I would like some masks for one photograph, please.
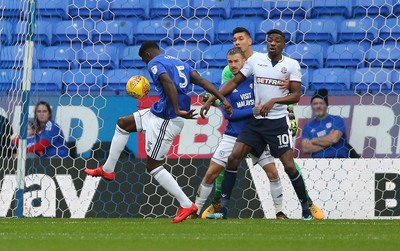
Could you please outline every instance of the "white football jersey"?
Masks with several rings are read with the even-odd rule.
[[[289,77],[290,81],[296,81],[301,82],[302,75],[300,65],[297,60],[284,56],[282,58],[275,66],[272,66],[271,60],[266,53],[255,53],[249,58],[247,60],[244,66],[240,71],[246,77],[254,76],[254,86],[255,104],[259,103],[262,105],[269,101],[271,98],[282,97],[289,95],[289,91],[280,89],[279,83],[280,85],[282,79]],[[257,119],[262,119],[266,118],[271,119],[278,119],[287,116],[287,104],[275,104],[266,117],[256,116]]]

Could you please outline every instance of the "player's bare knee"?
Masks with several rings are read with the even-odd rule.
[[[264,166],[264,169],[267,175],[268,179],[273,180],[279,179],[279,174],[277,169],[275,165],[273,164],[266,164],[268,165]]]
[[[117,125],[122,129],[128,132],[132,132],[136,131],[135,128],[136,127],[135,122],[133,116],[122,116],[124,117],[119,117],[118,122],[117,120]]]

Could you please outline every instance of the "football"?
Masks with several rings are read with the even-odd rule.
[[[150,84],[147,78],[143,76],[139,75],[136,75],[132,77],[127,81],[126,88],[127,94],[134,98],[139,99],[143,98],[149,93],[150,89]]]

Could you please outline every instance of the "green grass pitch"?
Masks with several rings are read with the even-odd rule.
[[[245,251],[252,250],[305,250],[309,251],[346,250],[400,250],[400,220],[330,220],[316,221],[248,219],[231,219],[218,221],[210,220],[189,220],[176,224],[171,224],[169,219],[58,219],[36,218],[34,219],[1,219],[0,224],[0,246],[1,250],[102,250],[112,251],[125,250],[186,250],[190,251],[199,250],[207,250],[228,251],[239,250]]]

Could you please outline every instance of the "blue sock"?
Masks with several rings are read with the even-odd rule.
[[[292,175],[289,175],[290,180],[302,207],[302,210],[305,211],[309,211],[309,207],[308,202],[306,190],[304,181],[302,177],[298,171],[296,169],[296,173]]]
[[[221,191],[221,197],[222,195],[221,204],[221,212],[223,212],[226,216],[228,206],[235,182],[236,181],[237,171],[231,171],[225,170],[224,174],[224,178],[222,182]]]

